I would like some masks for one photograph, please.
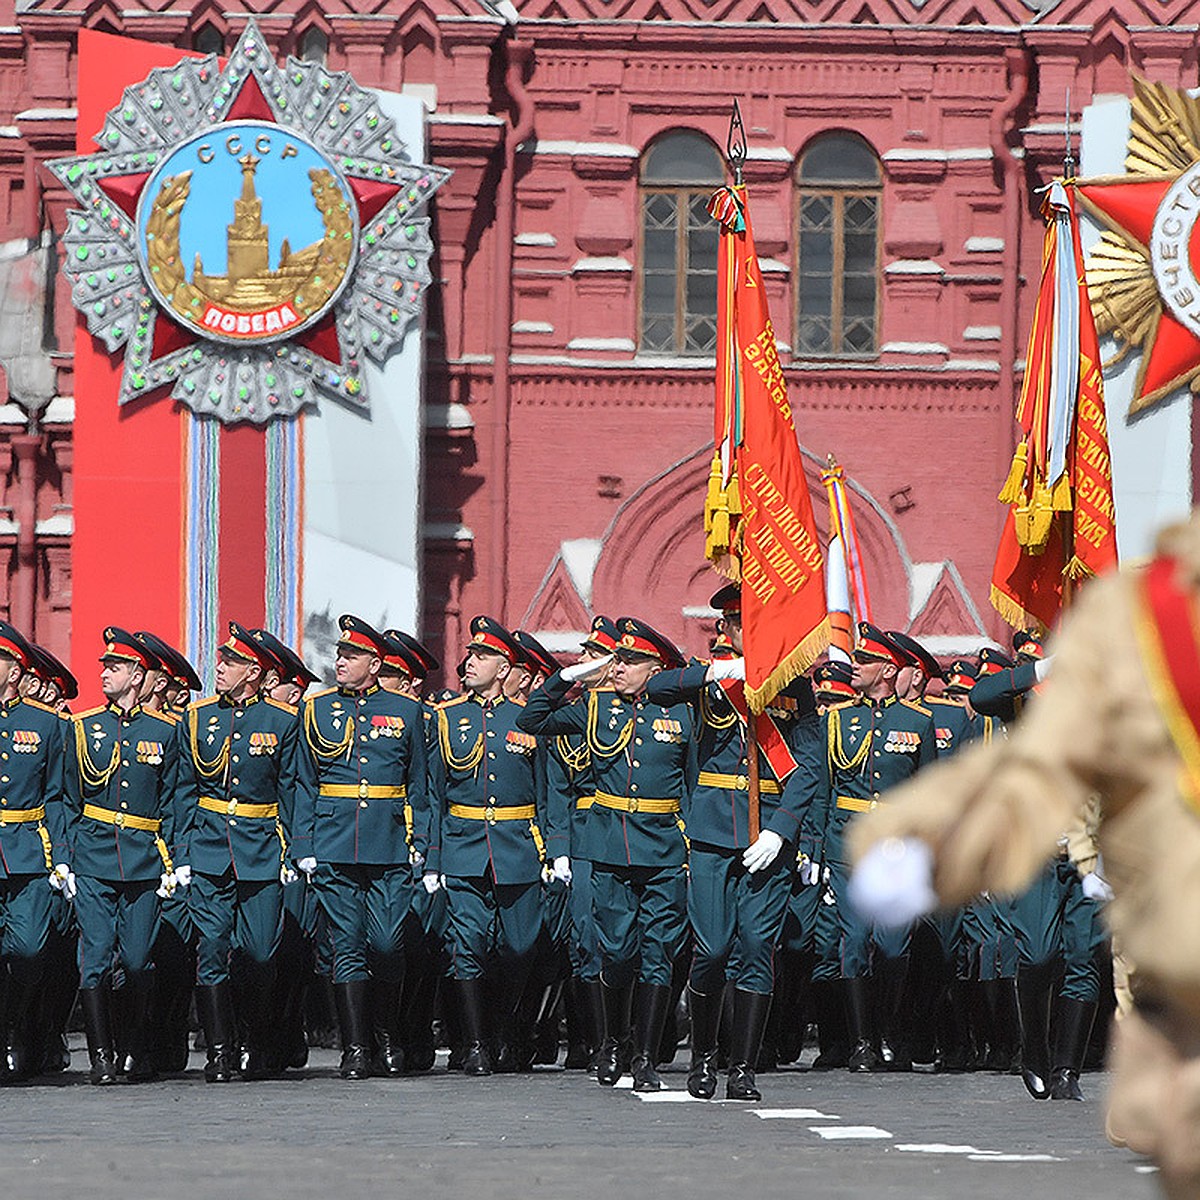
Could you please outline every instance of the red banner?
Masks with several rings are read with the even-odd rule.
[[[718,294],[728,298],[719,335],[729,348],[727,371],[737,404],[724,397],[733,437],[741,427],[730,488],[736,487],[740,513],[729,536],[730,573],[742,583],[742,614],[746,660],[745,696],[752,712],[762,712],[777,693],[816,660],[830,642],[821,553],[813,510],[755,248],[744,186],[718,191],[709,208],[721,224]],[[722,381],[718,378],[718,404],[722,401]]]

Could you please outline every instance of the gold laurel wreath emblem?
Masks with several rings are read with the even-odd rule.
[[[205,304],[211,300],[232,311],[257,312],[257,304],[240,305],[232,298],[211,297],[187,279],[180,251],[180,217],[189,198],[192,170],[165,178],[147,219],[145,238],[147,264],[158,290],[176,314],[198,326]],[[315,263],[305,276],[285,282],[288,295],[279,295],[279,300],[289,299],[302,322],[327,304],[347,273],[354,248],[354,225],[349,202],[330,170],[315,168],[309,171],[312,195],[323,222],[324,234]]]

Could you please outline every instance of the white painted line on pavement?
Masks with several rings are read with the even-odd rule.
[[[692,1096],[684,1091],[664,1091],[655,1092],[633,1092],[634,1096],[642,1101],[654,1103],[692,1103],[711,1104],[719,1102],[711,1100],[706,1101]]]
[[[632,1090],[633,1086],[633,1081],[631,1077],[624,1077],[615,1082],[614,1088],[620,1090]]]
[[[993,1152],[982,1152],[968,1155],[969,1161],[984,1162],[1019,1163],[1063,1162],[1067,1160],[1062,1158],[1046,1154],[1024,1154]]]
[[[992,1152],[982,1151],[975,1147],[968,1145],[954,1145],[935,1143],[929,1144],[900,1144],[895,1147],[897,1151],[932,1154],[967,1155],[989,1154]]]
[[[1136,1173],[1144,1174],[1157,1173],[1160,1169],[1155,1165],[1138,1165],[1134,1168]]]
[[[761,1119],[799,1119],[840,1120],[840,1117],[834,1114],[827,1114],[815,1109],[804,1108],[780,1109],[757,1108],[748,1110]]]
[[[810,1127],[810,1131],[827,1140],[852,1140],[891,1139],[894,1135],[889,1131],[873,1126],[818,1126]]]

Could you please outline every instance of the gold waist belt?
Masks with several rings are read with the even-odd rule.
[[[160,832],[162,824],[160,819],[149,818],[126,812],[111,810],[91,804],[85,803],[82,812],[85,817],[122,828],[131,828],[156,834]]]
[[[857,812],[867,812],[873,810],[877,805],[877,800],[844,796],[838,796],[836,803],[837,808]]]
[[[629,796],[619,796],[597,791],[594,803],[603,807],[630,813],[640,812],[670,814],[678,813],[681,807],[678,799],[665,799]]]
[[[45,805],[36,808],[7,810],[0,808],[0,824],[32,823],[43,820],[46,814]]]
[[[536,807],[532,805],[498,807],[493,805],[481,806],[460,805],[452,803],[449,807],[449,815],[463,819],[484,821],[491,825],[498,821],[523,820],[533,820],[536,816]]]
[[[199,807],[208,811],[229,816],[270,819],[278,817],[279,804],[250,804],[231,799],[227,801],[215,797],[203,796],[198,800]]]
[[[577,798],[575,807],[577,811],[584,811],[590,809],[595,801],[595,795],[587,795]]]
[[[371,785],[363,782],[357,785],[322,784],[319,788],[319,796],[331,798],[376,799],[399,799],[407,797],[406,785]]]
[[[743,791],[747,791],[749,787],[748,777],[744,775],[731,775],[704,771],[700,771],[698,777],[698,785],[703,786]],[[777,781],[769,779],[760,779],[759,786],[760,794],[771,795],[781,795],[781,788]]]

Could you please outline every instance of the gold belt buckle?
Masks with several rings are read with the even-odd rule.
[[[496,812],[494,806],[489,804],[485,808],[484,820],[489,824],[495,824],[497,820]]]
[[[125,824],[125,814],[122,812],[116,812],[114,819],[114,825],[119,828],[123,828]]]
[[[227,814],[231,816],[236,815],[238,802],[234,799],[228,801],[226,808]]]
[[[749,782],[747,776],[738,774],[735,778],[734,783],[735,788],[740,791],[748,790],[748,786]]]
[[[367,799],[369,795],[369,784],[364,780],[360,782],[358,792],[360,799]]]
[[[637,797],[628,797],[628,811],[631,813],[635,813],[639,811],[639,802]]]

